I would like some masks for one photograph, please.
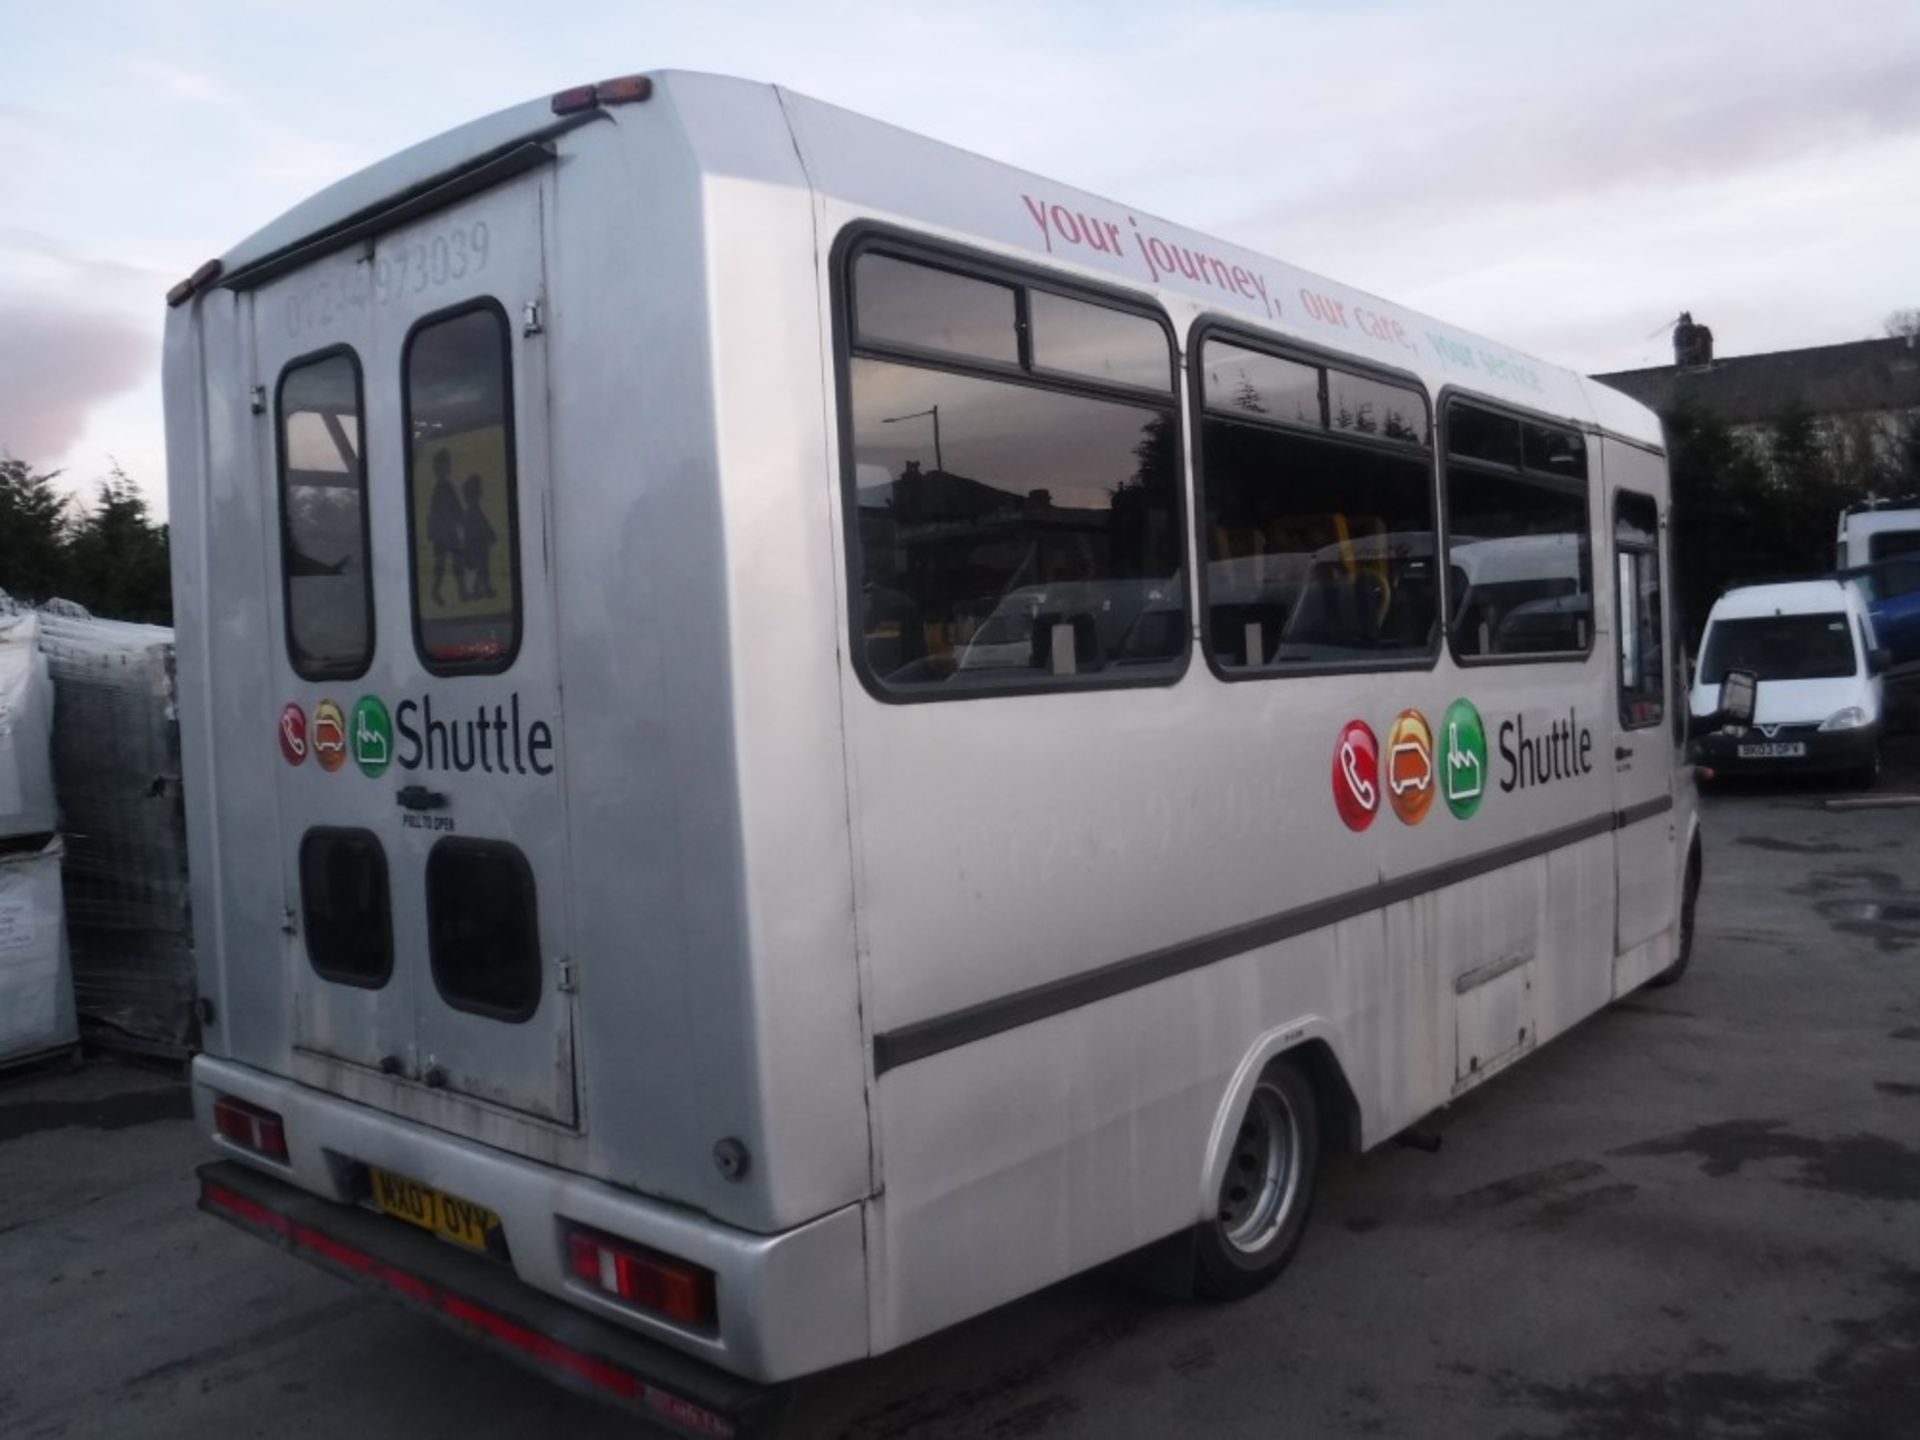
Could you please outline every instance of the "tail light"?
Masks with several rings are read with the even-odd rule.
[[[285,1163],[289,1157],[282,1118],[276,1113],[227,1096],[221,1096],[214,1102],[213,1113],[215,1129],[223,1137],[242,1148]]]
[[[717,1320],[715,1278],[711,1270],[583,1228],[573,1228],[568,1235],[569,1267],[575,1277],[604,1293],[692,1328],[711,1329]]]

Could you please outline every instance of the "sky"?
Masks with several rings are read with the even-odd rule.
[[[159,346],[167,287],[317,189],[418,140],[503,106],[608,75],[663,68],[703,69],[776,82],[1245,245],[1588,373],[1671,362],[1667,328],[1683,307],[1714,329],[1718,354],[1744,354],[1878,337],[1890,312],[1920,306],[1920,0],[1394,0],[954,3],[544,2],[173,0],[171,4],[0,0],[0,451],[85,489],[118,463],[165,513]]]

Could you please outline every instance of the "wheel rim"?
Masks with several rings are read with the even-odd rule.
[[[1290,1213],[1298,1183],[1298,1121],[1288,1097],[1276,1086],[1264,1080],[1256,1087],[1229,1154],[1219,1196],[1219,1220],[1223,1237],[1232,1249],[1243,1254],[1255,1254],[1271,1242]]]

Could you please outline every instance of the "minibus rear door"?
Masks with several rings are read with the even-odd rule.
[[[550,518],[544,325],[551,168],[542,166],[312,265],[257,292],[254,329],[263,369],[309,354],[353,357],[361,413],[294,422],[340,458],[339,436],[364,438],[364,487],[323,493],[283,484],[280,598],[293,684],[282,718],[281,818],[290,892],[303,898],[291,969],[297,1047],[567,1125],[575,1122],[574,1025]],[[320,963],[317,951],[337,932],[357,937],[363,974]],[[353,547],[352,494],[364,494],[360,549]],[[356,606],[364,608],[365,645],[354,648]],[[378,911],[391,937],[380,959]],[[327,867],[313,853],[331,843]]]

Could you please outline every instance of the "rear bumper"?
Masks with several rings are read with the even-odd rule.
[[[337,1205],[230,1160],[201,1166],[199,1208],[373,1291],[422,1311],[475,1342],[577,1391],[693,1435],[746,1437],[770,1423],[781,1403],[780,1393],[731,1376],[533,1291],[516,1280],[512,1272],[479,1256],[467,1256],[429,1235],[357,1208]]]
[[[380,1166],[490,1209],[501,1219],[511,1266],[479,1258],[472,1261],[542,1301],[634,1334],[747,1380],[775,1383],[865,1356],[869,1352],[863,1215],[852,1205],[791,1230],[768,1236],[742,1231],[568,1170],[469,1141],[241,1064],[201,1055],[192,1067],[194,1107],[201,1132],[222,1155],[316,1198],[327,1209],[415,1239],[407,1226],[360,1209],[364,1165]],[[719,1321],[713,1333],[696,1333],[627,1306],[572,1277],[565,1260],[566,1224],[588,1226],[706,1267],[716,1276]],[[290,1161],[281,1165],[244,1150],[218,1136],[211,1119],[214,1100],[224,1094],[276,1112],[283,1120]],[[465,1262],[469,1257],[424,1234],[426,1242]]]

